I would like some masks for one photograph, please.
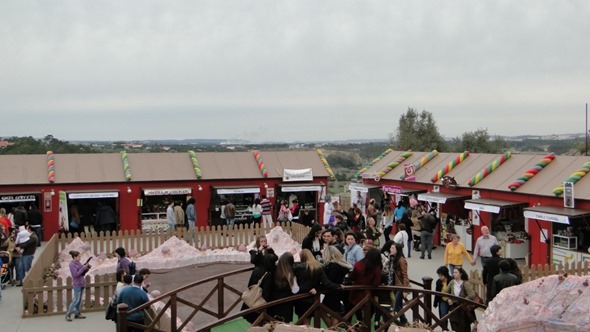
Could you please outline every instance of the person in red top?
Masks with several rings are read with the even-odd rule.
[[[352,285],[365,285],[377,287],[381,281],[382,262],[380,250],[375,248],[370,248],[363,259],[355,263],[352,271],[350,272],[349,277],[352,282]],[[349,301],[347,311],[360,302],[366,295],[370,295],[370,291],[362,290],[351,290],[349,294]],[[362,309],[356,312],[356,316],[359,321],[363,320],[362,315]]]
[[[6,214],[6,212],[5,208],[0,208],[0,227],[2,227],[2,231],[6,234],[9,234],[9,230],[12,226],[12,225]]]

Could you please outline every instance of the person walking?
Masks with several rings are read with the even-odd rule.
[[[472,284],[468,280],[468,275],[462,267],[458,267],[454,269],[453,274],[452,273],[453,278],[447,286],[444,292],[450,294],[470,300],[475,299],[475,292]],[[451,327],[455,332],[470,332],[471,328],[470,326],[476,319],[474,312],[469,312],[458,308],[450,317]],[[449,297],[447,301],[449,304],[449,311],[451,311],[459,305],[457,300]]]
[[[498,264],[499,269],[500,273],[493,278],[492,283],[490,299],[490,303],[495,297],[498,294],[505,288],[520,284],[518,277],[508,272],[512,269],[510,263],[506,260],[501,260]]]
[[[65,320],[71,323],[72,319],[72,313],[75,319],[85,319],[86,317],[81,314],[81,308],[82,296],[85,286],[85,275],[91,267],[87,262],[83,264],[80,262],[81,258],[80,252],[73,250],[68,253],[72,256],[72,260],[69,265],[70,270],[72,278],[72,284],[74,292],[74,297],[66,313]]]
[[[182,229],[185,225],[185,213],[182,207],[182,203],[180,201],[176,201],[174,205],[174,212],[176,225],[175,223],[175,229]]]
[[[324,226],[330,225],[330,216],[331,218],[333,212],[333,208],[332,199],[330,195],[326,195],[324,198],[325,202],[324,204],[323,223]]]
[[[489,258],[483,268],[482,274],[482,278],[483,282],[486,287],[486,306],[493,298],[492,293],[492,289],[494,277],[500,273],[499,263],[502,260],[500,256],[502,251],[501,245],[492,245],[490,250],[491,254],[491,258]]]
[[[22,255],[19,261],[19,265],[17,267],[17,279],[19,275],[21,277],[19,286],[22,286],[22,281],[31,268],[34,259],[34,255],[37,249],[38,241],[37,236],[30,225],[26,227],[26,230],[29,234],[29,239],[24,242],[16,245],[22,249]]]
[[[385,204],[384,209],[382,216],[382,221],[383,233],[385,240],[385,242],[390,241],[390,235],[392,232],[394,220],[394,217],[393,210],[390,205],[386,205]]]
[[[420,241],[421,243],[421,254],[420,259],[424,259],[426,251],[428,254],[428,258],[432,259],[431,253],[433,246],[433,236],[434,230],[436,226],[436,220],[432,212],[428,212],[420,216],[419,219],[421,223]]]
[[[176,224],[176,216],[174,210],[174,201],[170,201],[170,202],[168,205],[166,212],[167,223],[169,228],[169,231],[173,231]]]
[[[435,291],[440,292],[444,292],[444,291],[451,280],[451,277],[447,266],[440,266],[436,272],[438,276],[435,287]],[[449,306],[448,299],[449,298],[437,295],[435,296],[433,304],[434,308],[438,308],[439,314],[439,318],[444,317],[449,311]],[[444,320],[440,325],[442,329],[446,331],[448,327],[448,320]]]
[[[252,206],[252,216],[254,224],[260,224],[262,219],[262,215],[263,209],[261,205],[261,202],[259,198],[256,198],[253,205]],[[265,225],[260,225],[263,226]]]
[[[452,242],[447,244],[445,250],[444,261],[445,265],[448,265],[450,273],[453,274],[454,269],[458,267],[462,267],[463,263],[463,257],[469,260],[468,261],[472,262],[473,260],[471,256],[467,251],[464,245],[460,241],[460,236],[455,233],[452,237]]]
[[[234,223],[235,225],[236,208],[231,199],[225,204],[224,209],[224,214],[226,222],[226,224],[228,229],[233,229]]]
[[[405,287],[410,287],[408,272],[408,265],[403,253],[404,244],[394,243],[390,246],[389,253],[390,251],[388,266],[387,285]],[[394,311],[397,312],[401,311],[403,304],[403,300],[404,296],[402,291],[395,291],[395,298]],[[402,325],[407,325],[408,321],[404,313],[400,317],[400,321]]]
[[[273,226],[272,209],[272,204],[270,200],[268,199],[266,195],[262,195],[261,205],[263,210],[262,211],[262,223],[270,228],[274,227]]]
[[[117,217],[113,209],[107,204],[102,204],[99,200],[98,204],[98,208],[96,212],[95,229],[98,232],[102,231],[106,233],[106,232],[115,231],[117,228]]]
[[[186,216],[188,224],[188,230],[190,231],[194,231],[196,225],[196,221],[197,217],[195,206],[195,199],[192,197],[187,201]]]
[[[472,265],[475,265],[478,258],[481,257],[481,264],[483,268],[486,263],[492,256],[490,250],[493,245],[499,245],[498,241],[496,237],[490,234],[489,228],[486,226],[482,226],[481,229],[482,234],[476,241],[475,246],[473,252],[474,253]]]

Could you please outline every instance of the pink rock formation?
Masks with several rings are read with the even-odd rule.
[[[570,276],[566,277],[556,275],[546,277],[505,289],[499,294],[494,299],[489,305],[478,325],[478,331],[482,332],[535,331],[590,331],[590,296],[589,277]]]

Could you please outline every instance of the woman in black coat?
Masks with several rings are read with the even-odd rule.
[[[251,263],[255,265],[252,273],[248,282],[248,287],[258,283],[259,280],[264,277],[261,284],[263,298],[268,302],[271,301],[273,286],[273,280],[275,268],[275,264],[279,258],[274,253],[273,249],[268,246],[264,235],[260,235],[256,240],[254,249],[250,250],[251,259]],[[259,314],[257,313],[251,313],[244,316],[248,322],[253,323],[257,318]],[[248,309],[248,305],[244,304],[242,306],[242,310]]]
[[[353,267],[344,258],[341,252],[334,245],[328,245],[323,251],[324,272],[330,281],[335,284],[342,285],[345,277]],[[330,291],[326,292],[322,303],[335,312],[340,314],[344,314],[344,304],[346,300],[347,293],[340,290]],[[339,320],[335,318],[331,318],[331,327],[335,326],[339,324]]]
[[[301,259],[301,263],[294,265],[294,272],[300,288],[298,294],[305,294],[309,293],[315,295],[323,290],[336,290],[341,288],[340,284],[335,284],[328,279],[323,269],[321,264],[308,249],[303,249],[300,254]],[[313,296],[301,299],[295,301],[295,312],[300,318],[312,305],[314,300]],[[304,325],[309,325],[310,319],[308,318],[303,321]]]
[[[302,241],[302,249],[307,249],[311,251],[314,257],[321,257],[321,252],[322,244],[321,235],[322,227],[318,224],[314,224],[310,229],[309,233],[306,236]]]

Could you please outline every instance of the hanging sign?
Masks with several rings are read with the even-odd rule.
[[[8,196],[0,196],[0,203],[17,202],[33,202],[37,199],[35,199],[35,195],[12,195]]]
[[[166,188],[162,189],[144,189],[144,195],[147,196],[157,196],[176,195],[184,195],[191,194],[192,191],[191,188]]]
[[[414,181],[416,180],[415,173],[415,168],[414,164],[404,164],[404,180],[407,181]]]
[[[574,208],[574,183],[572,182],[565,182],[563,183],[564,187],[564,207],[569,208]]]
[[[306,168],[308,169],[284,169],[283,172],[283,181],[285,182],[302,181],[312,181],[313,179],[313,173],[311,168]]]
[[[391,194],[402,194],[403,190],[402,187],[398,186],[390,185],[384,185],[383,187],[382,185],[382,190],[384,193]]]

